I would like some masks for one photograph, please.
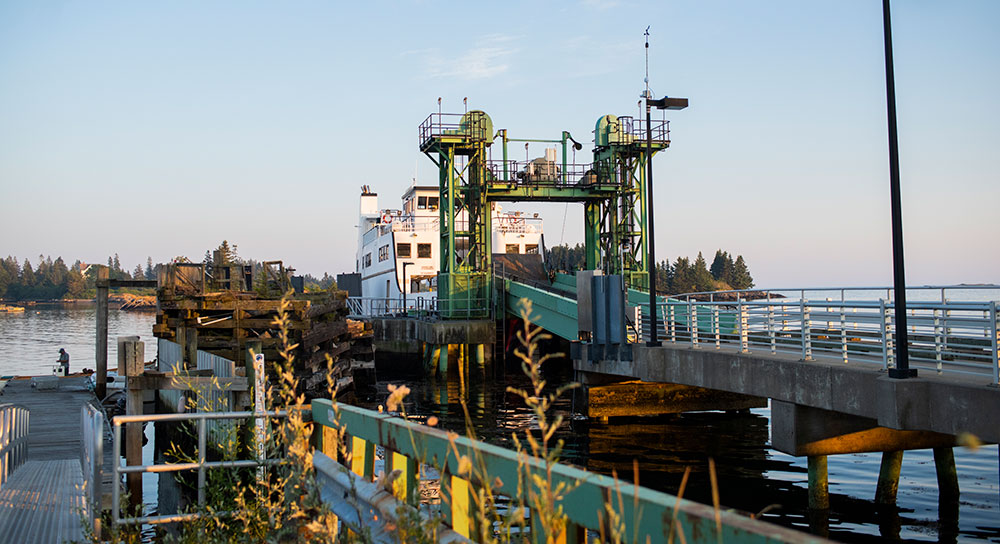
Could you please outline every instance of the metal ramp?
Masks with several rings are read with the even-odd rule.
[[[85,505],[81,466],[78,458],[42,461],[27,461],[13,473],[0,489],[0,534],[6,542],[31,543],[47,543],[80,542],[84,540],[82,519]]]

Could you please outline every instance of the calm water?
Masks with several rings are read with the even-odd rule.
[[[806,530],[824,525],[824,520],[810,518],[806,508],[806,459],[790,457],[769,448],[768,409],[758,409],[748,414],[694,413],[668,417],[628,419],[607,424],[578,420],[568,421],[558,434],[566,443],[565,460],[604,474],[616,470],[623,479],[631,479],[633,458],[639,461],[641,485],[675,494],[685,467],[694,470],[686,497],[711,503],[707,466],[708,456],[716,460],[723,506],[756,513],[771,505],[780,505],[764,515],[764,519]],[[933,458],[929,449],[905,453],[896,512],[880,513],[872,501],[880,462],[878,453],[829,457],[831,512],[827,523],[831,539],[851,542],[890,539],[908,541],[1000,541],[1000,490],[997,446],[989,446],[974,452],[961,448],[954,449],[962,495],[955,513],[948,507],[939,515]],[[46,374],[63,346],[71,353],[71,369],[94,368],[94,309],[36,308],[21,315],[0,314],[0,374]],[[514,395],[505,392],[507,384],[524,387],[524,379],[511,370],[504,379],[470,384],[467,396],[472,421],[482,439],[510,447],[510,434],[533,428],[533,418]],[[388,374],[381,359],[378,392],[360,401],[371,408],[385,400],[387,383],[405,383],[412,388],[406,409],[417,418],[436,415],[444,427],[459,431],[465,430],[458,383],[429,380],[413,374]],[[109,319],[109,363],[115,366],[115,336],[138,335],[146,342],[146,360],[155,357],[155,340],[151,333],[154,314],[111,311]],[[155,477],[145,478],[146,502],[155,511]],[[566,370],[551,372],[547,377],[553,383],[570,378]],[[569,413],[573,407],[567,397],[556,409]],[[152,461],[152,441],[144,450],[144,462]],[[146,433],[152,439],[152,425]]]
[[[847,542],[914,541],[950,542],[971,541],[1000,542],[1000,490],[997,446],[984,447],[975,452],[962,448],[954,449],[962,497],[959,504],[945,507],[940,517],[932,450],[907,451],[904,457],[898,497],[898,511],[879,512],[873,501],[881,454],[859,454],[828,457],[831,500],[829,520],[811,518],[807,509],[806,459],[789,456],[769,448],[769,409],[756,409],[746,414],[706,412],[651,418],[626,418],[606,424],[578,419],[568,422],[557,435],[565,441],[564,460],[607,475],[615,470],[622,479],[632,481],[633,459],[638,460],[640,484],[669,493],[676,493],[686,466],[693,469],[685,497],[711,504],[708,457],[716,461],[722,503],[725,507],[755,514],[774,504],[763,519],[802,530],[827,531],[831,539]],[[534,421],[517,396],[506,392],[507,384],[524,389],[528,381],[510,369],[504,379],[469,384],[466,398],[472,422],[482,440],[513,448],[510,434],[535,428]],[[377,393],[360,401],[372,409],[386,400],[388,383],[408,385],[412,390],[405,409],[418,421],[434,414],[441,421],[440,426],[462,433],[465,427],[459,384],[423,378],[416,373],[402,374],[389,370],[401,361],[378,358],[380,376]],[[569,379],[572,372],[565,368],[547,373],[548,383],[561,383]],[[566,397],[556,408],[569,416],[572,400]]]
[[[77,372],[85,368],[94,369],[96,365],[95,350],[96,325],[95,321],[96,307],[65,307],[57,305],[40,305],[27,308],[23,314],[0,313],[0,375],[37,375],[48,374],[58,358],[60,348],[65,348],[70,355],[70,372]],[[124,312],[112,309],[109,313],[108,334],[108,366],[117,367],[117,336],[139,336],[145,344],[145,359],[150,362],[156,355],[156,340],[152,335],[152,326],[155,320],[154,314],[149,312]]]

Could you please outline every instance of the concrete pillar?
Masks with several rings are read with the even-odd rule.
[[[904,451],[900,450],[898,451],[887,451],[882,453],[882,457],[880,471],[876,491],[875,500],[876,504],[885,505],[895,505],[896,503],[901,467]]]
[[[98,266],[96,282],[96,318],[95,351],[96,370],[95,393],[99,400],[103,400],[106,395],[107,371],[107,351],[108,317],[109,271],[106,266]]]
[[[827,456],[824,455],[808,456],[808,508],[823,510],[829,509],[829,498]]]
[[[942,502],[947,501],[952,501],[957,502],[960,494],[955,461],[952,447],[939,447],[933,449],[939,492],[939,497]]]

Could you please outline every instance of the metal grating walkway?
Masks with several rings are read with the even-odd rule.
[[[55,543],[83,541],[82,509],[84,505],[83,482],[79,459],[28,461],[16,469],[0,490],[0,534],[5,542],[32,543]]]

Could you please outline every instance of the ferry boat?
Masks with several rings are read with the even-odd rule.
[[[402,209],[380,208],[377,194],[366,184],[361,191],[358,249],[356,259],[356,272],[360,274],[362,298],[400,301],[405,291],[407,307],[432,309],[437,292],[437,276],[440,266],[440,236],[439,187],[412,185],[402,196]],[[494,254],[535,254],[544,255],[542,220],[538,215],[503,210],[500,204],[493,203],[492,245]],[[464,211],[456,221],[461,222],[465,215]]]

